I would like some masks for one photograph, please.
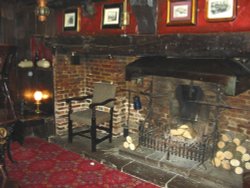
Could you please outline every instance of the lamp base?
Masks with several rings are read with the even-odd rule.
[[[36,114],[40,114],[41,112],[40,107],[39,109],[40,105],[39,107],[40,103],[36,103],[36,108],[35,112]]]
[[[35,112],[36,114],[40,114],[42,112],[38,109],[36,109]]]

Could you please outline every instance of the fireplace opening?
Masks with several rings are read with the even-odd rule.
[[[178,85],[176,89],[176,99],[178,100],[179,104],[179,113],[180,121],[184,122],[191,122],[198,121],[198,119],[204,120],[204,121],[208,120],[208,110],[209,110],[208,106],[201,105],[197,103],[194,102],[198,101],[202,101],[204,96],[204,94],[202,90],[199,86],[187,85]]]
[[[231,59],[187,58],[174,58],[159,56],[145,56],[137,59],[126,66],[126,80],[137,79],[143,77],[145,78],[151,76],[158,79],[153,81],[155,86],[149,96],[157,96],[162,94],[167,96],[167,100],[161,100],[157,102],[155,97],[149,100],[152,105],[149,105],[144,122],[139,125],[139,145],[165,152],[168,159],[173,155],[197,161],[203,163],[206,159],[211,158],[214,154],[215,146],[219,136],[218,126],[220,117],[219,116],[221,110],[218,104],[223,104],[222,96],[234,96],[243,92],[249,89],[249,72],[248,65],[242,61],[235,58]],[[152,115],[152,112],[157,114]]]
[[[139,126],[139,145],[148,148],[149,148],[166,153],[166,159],[170,161],[177,158],[191,160],[195,162],[203,163],[208,159],[213,157],[217,138],[217,125],[215,120],[211,120],[211,111],[208,105],[201,104],[198,102],[206,100],[203,89],[199,85],[194,85],[192,81],[191,84],[177,84],[179,83],[174,81],[171,84],[173,94],[168,94],[168,102],[164,102],[165,98],[160,103],[168,106],[169,110],[169,115],[168,119],[172,119],[171,120],[153,125],[154,120],[149,119]],[[161,91],[154,89],[154,92],[160,92],[169,93],[169,86],[162,85],[155,86],[161,89]],[[153,104],[150,108],[156,108]],[[152,109],[148,109],[149,111],[153,111]],[[158,110],[162,112],[163,114],[163,110]]]

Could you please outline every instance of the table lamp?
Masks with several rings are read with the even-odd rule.
[[[41,101],[43,97],[43,95],[41,91],[35,91],[34,96],[36,107],[35,113],[37,113],[37,114],[41,113],[40,108]]]

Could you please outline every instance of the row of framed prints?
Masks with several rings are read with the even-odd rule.
[[[117,3],[113,4],[105,4],[103,7],[102,29],[109,28],[120,28],[122,24],[121,23],[122,19],[123,3]],[[72,8],[74,9],[69,9],[64,11],[64,31],[77,31],[79,26],[79,18],[80,20],[79,8]]]
[[[167,0],[167,12],[166,25],[192,25],[196,24],[196,15],[198,11],[197,8],[197,0]],[[205,10],[206,20],[210,22],[215,22],[228,21],[233,20],[236,16],[236,0],[206,0]],[[102,29],[111,28],[121,28],[122,24],[123,7],[123,3],[116,3],[112,4],[106,4],[103,6],[102,21]],[[76,9],[71,9],[65,10],[64,15],[64,31],[78,31],[80,15],[79,14],[79,8],[74,8]]]
[[[171,25],[195,24],[196,22],[197,6],[197,0],[167,0],[167,25]],[[214,22],[229,21],[235,19],[236,15],[236,0],[206,0],[205,10],[206,20],[209,22]]]

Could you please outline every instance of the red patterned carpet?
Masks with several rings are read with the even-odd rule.
[[[22,188],[99,188],[139,188],[157,188],[158,186],[148,183],[114,169],[111,168],[92,160],[85,159],[78,154],[66,150],[57,145],[49,143],[41,139],[34,137],[27,137],[23,146],[21,146],[16,142],[12,144],[12,150],[13,158],[17,161],[16,165],[7,160],[7,168],[10,178],[17,180]]]

